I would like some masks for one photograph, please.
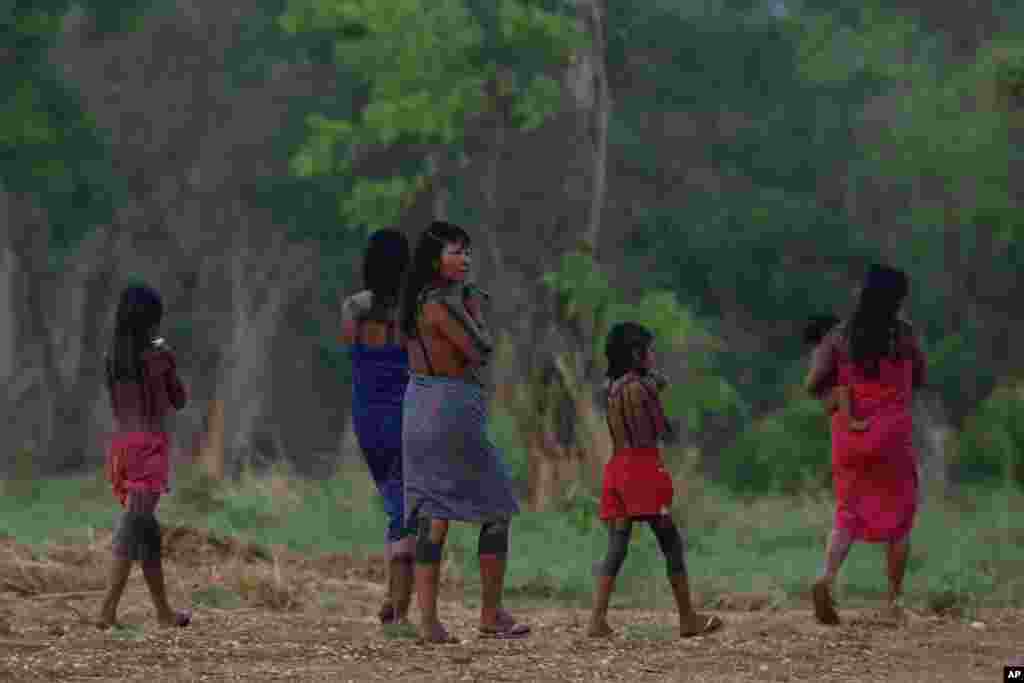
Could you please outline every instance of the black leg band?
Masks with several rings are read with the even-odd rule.
[[[478,544],[478,555],[496,555],[502,557],[507,556],[509,547],[509,520],[500,520],[484,523],[481,527]]]
[[[443,542],[437,543],[433,542],[430,537],[431,529],[431,520],[427,517],[420,517],[418,524],[418,529],[415,553],[416,562],[423,564],[438,564],[442,561],[443,549]]]
[[[604,560],[595,567],[596,576],[616,577],[621,569],[627,555],[631,532],[631,525],[621,528],[609,527],[609,534],[608,552]]]
[[[685,550],[685,543],[674,521],[669,516],[650,521],[650,526],[657,540],[660,549],[666,560],[666,569],[669,576],[686,575],[686,570],[684,554]]]

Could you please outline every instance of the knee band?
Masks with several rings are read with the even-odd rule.
[[[508,520],[500,520],[492,522],[484,523],[481,528],[479,537],[478,548],[478,555],[497,555],[503,557],[507,555],[509,546],[509,524]]]
[[[626,529],[609,529],[609,540],[608,551],[603,561],[596,565],[595,572],[596,576],[615,577],[619,573],[627,555],[631,530],[628,526]]]
[[[685,545],[681,534],[673,521],[669,519],[667,522],[661,521],[651,521],[651,527],[655,535],[660,549],[666,560],[666,569],[669,576],[673,576],[686,573],[686,569],[684,555]]]
[[[438,564],[442,561],[443,547],[443,543],[436,543],[432,541],[430,537],[431,527],[431,520],[426,517],[421,517],[419,521],[417,538],[415,552],[415,558],[418,563],[423,564]]]

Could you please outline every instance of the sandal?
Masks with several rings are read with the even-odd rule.
[[[479,637],[483,638],[502,639],[513,639],[524,638],[531,632],[531,628],[527,625],[516,621],[509,613],[499,609],[495,626],[491,627],[479,626]]]
[[[812,591],[812,596],[814,607],[815,616],[818,622],[826,625],[837,626],[840,622],[839,616],[836,610],[829,586],[825,581],[820,580],[814,583]]]
[[[723,620],[716,616],[712,615],[706,617],[704,624],[698,631],[691,633],[681,633],[679,637],[686,638],[697,637],[707,635],[723,628],[724,624]]]
[[[192,613],[188,610],[175,611],[174,623],[170,624],[161,623],[161,625],[167,628],[183,628],[191,625]]]
[[[396,623],[396,614],[393,605],[389,602],[385,602],[380,609],[378,616],[383,625],[390,625]]]
[[[442,625],[438,624],[429,637],[425,637],[421,634],[417,641],[422,644],[456,644],[461,643],[459,639],[451,635]]]

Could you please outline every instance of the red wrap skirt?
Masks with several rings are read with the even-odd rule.
[[[170,448],[170,438],[166,432],[124,432],[112,435],[108,444],[106,465],[108,477],[112,485],[113,492],[122,505],[126,505],[129,491],[145,491],[162,494],[168,490],[170,464],[169,460]]]
[[[604,467],[600,508],[600,519],[606,520],[667,514],[672,503],[674,491],[671,476],[665,468],[658,447],[643,448],[626,448],[618,450]]]

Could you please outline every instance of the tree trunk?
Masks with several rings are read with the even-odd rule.
[[[253,439],[258,419],[265,414],[264,407],[272,389],[268,364],[271,358],[271,345],[289,299],[312,275],[305,265],[308,250],[298,247],[286,248],[283,236],[277,231],[267,249],[254,250],[249,225],[240,230],[230,267],[232,298],[234,316],[231,337],[226,346],[218,397],[224,401],[224,440],[233,467],[239,465],[239,457],[253,457]]]
[[[605,0],[577,0],[578,13],[591,40],[591,48],[578,59],[576,68],[567,75],[572,80],[579,81],[571,88],[577,96],[577,103],[589,110],[591,122],[589,131],[593,148],[591,187],[591,198],[583,241],[596,254],[598,250],[607,185],[607,145],[609,121],[613,105],[605,64],[606,43]]]
[[[18,261],[13,251],[9,248],[5,240],[0,242],[0,383],[7,385],[12,380],[15,370],[17,324],[14,305],[13,294],[14,281],[17,275]]]

